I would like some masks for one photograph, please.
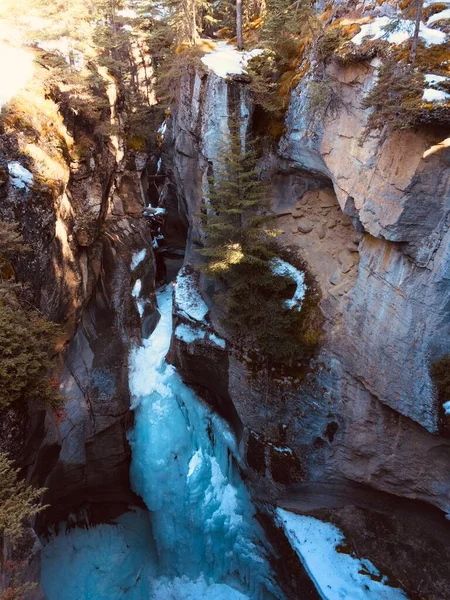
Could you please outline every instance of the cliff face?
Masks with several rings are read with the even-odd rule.
[[[447,512],[450,504],[450,482],[448,476],[450,442],[446,436],[445,416],[430,374],[430,363],[449,351],[449,283],[450,155],[445,131],[424,127],[383,136],[366,131],[368,112],[361,103],[374,83],[378,62],[345,66],[332,63],[327,68],[336,83],[340,109],[332,114],[319,117],[308,108],[309,78],[308,74],[293,92],[286,117],[286,133],[271,153],[266,152],[261,167],[285,245],[294,245],[320,288],[325,335],[319,355],[300,384],[271,379],[269,372],[252,373],[249,365],[233,352],[233,341],[219,322],[211,294],[211,284],[200,274],[196,286],[211,309],[204,322],[196,322],[175,304],[175,318],[199,331],[194,342],[173,337],[171,357],[187,381],[228,416],[241,434],[253,495],[258,501],[310,509],[337,504],[371,504],[395,502],[394,496],[427,502]],[[183,78],[181,96],[173,112],[166,141],[164,168],[171,186],[177,190],[177,216],[189,225],[187,262],[195,267],[199,262],[196,246],[203,239],[197,216],[206,193],[208,163],[213,163],[218,142],[237,106],[251,128],[253,109],[247,84],[240,78],[224,80],[211,73]],[[220,348],[204,333],[205,327],[227,340]]]
[[[128,150],[120,136],[98,136],[93,125],[71,111],[69,106],[59,106],[45,95],[36,72],[35,79],[27,84],[2,113],[0,219],[19,222],[29,252],[14,263],[18,280],[28,282],[22,294],[47,317],[61,324],[62,332],[59,347],[55,349],[55,379],[60,380],[60,390],[67,400],[58,412],[38,411],[32,404],[26,409],[9,408],[2,416],[2,450],[13,456],[24,469],[30,483],[48,488],[42,501],[51,505],[38,519],[38,531],[72,516],[72,520],[106,521],[139,501],[130,489],[129,476],[130,451],[126,433],[132,424],[128,378],[128,355],[131,342],[138,340],[154,309],[153,298],[155,271],[150,229],[142,214],[145,203],[141,181],[147,162],[146,154]],[[105,74],[109,113],[104,117],[112,123],[124,118],[117,110],[121,94]],[[39,581],[39,547],[39,543],[25,559],[32,565],[23,574],[24,580]],[[133,295],[138,299],[140,293],[147,298],[140,315]],[[142,283],[132,296],[137,279]],[[5,560],[9,559],[9,549],[5,548]],[[137,253],[147,260],[138,262]],[[4,589],[9,584],[5,574]]]

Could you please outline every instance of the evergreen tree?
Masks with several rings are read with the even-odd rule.
[[[223,326],[232,336],[235,343],[240,347],[258,352],[266,361],[279,364],[292,364],[313,354],[321,335],[320,317],[316,308],[317,300],[311,292],[305,300],[301,311],[291,309],[285,301],[293,295],[296,285],[291,277],[277,274],[274,268],[274,261],[280,253],[274,242],[275,231],[267,230],[264,225],[270,220],[265,192],[265,185],[258,177],[256,143],[244,143],[240,136],[240,126],[236,123],[231,126],[231,133],[225,140],[214,166],[214,173],[209,182],[210,187],[208,203],[202,216],[203,229],[206,235],[205,247],[199,253],[207,259],[206,272],[220,281],[216,298],[222,309]]]
[[[239,123],[235,122],[230,124],[230,134],[223,142],[214,165],[214,173],[209,179],[209,196],[205,214],[202,215],[203,228],[207,236],[207,246],[201,253],[209,258],[209,267],[210,271],[226,269],[228,260],[234,261],[244,246],[255,245],[264,233],[261,228],[262,223],[267,220],[267,204],[264,198],[264,186],[259,177],[257,169],[257,142],[242,141]]]
[[[22,288],[15,280],[15,273],[10,261],[26,252],[27,248],[18,230],[17,225],[0,221],[0,269],[1,273],[0,288],[0,409],[19,401],[31,400],[42,407],[53,407],[59,405],[61,398],[57,389],[50,381],[49,374],[53,366],[49,357],[49,353],[55,345],[59,334],[59,328],[53,323],[46,320],[34,310],[24,310],[17,298],[16,293]]]
[[[19,478],[19,470],[14,468],[13,463],[6,454],[0,452],[0,534],[5,535],[14,541],[19,539],[22,533],[24,521],[45,509],[47,507],[39,507],[37,503],[45,489],[36,489],[26,485],[24,481]]]

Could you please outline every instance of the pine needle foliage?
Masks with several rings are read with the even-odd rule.
[[[214,173],[209,180],[209,203],[202,217],[203,229],[206,235],[205,247],[199,253],[207,259],[206,272],[221,283],[217,287],[216,301],[221,308],[223,326],[231,335],[236,346],[246,351],[251,351],[266,364],[291,365],[311,357],[319,342],[321,329],[317,317],[317,300],[313,294],[305,301],[305,308],[299,311],[288,308],[285,301],[292,297],[297,284],[288,276],[280,276],[274,272],[272,261],[281,255],[274,241],[277,232],[266,228],[270,219],[264,182],[260,180],[257,167],[257,142],[247,142],[244,149],[241,139],[239,125],[234,125],[229,136],[225,140],[214,167]]]
[[[228,262],[234,260],[234,253],[240,246],[255,243],[262,235],[261,226],[267,219],[267,203],[264,197],[264,187],[257,170],[257,142],[247,142],[244,149],[242,145],[239,123],[232,123],[230,135],[225,138],[222,144],[214,166],[214,172],[209,178],[209,196],[206,211],[202,216],[203,229],[208,239],[207,247],[200,252],[209,259],[209,270],[213,272],[225,269]]]
[[[16,295],[22,287],[15,281],[15,274],[10,261],[25,253],[28,249],[19,233],[17,224],[0,221],[0,267],[1,271],[0,292],[0,409],[19,401],[25,402],[29,400],[42,407],[55,407],[60,403],[61,398],[55,386],[51,384],[48,374],[53,369],[49,354],[56,344],[59,334],[59,327],[43,318],[37,311],[23,308]]]
[[[45,320],[35,311],[26,311],[18,307],[11,307],[7,305],[0,305],[0,409],[19,401],[23,402],[29,400],[42,407],[59,405],[60,399],[58,391],[51,383],[48,374],[53,367],[48,353],[55,345],[58,337],[59,329],[55,324]]]
[[[395,60],[389,60],[381,67],[376,85],[371,90],[364,101],[364,107],[372,109],[368,122],[368,130],[378,129],[386,132],[412,128],[417,124],[420,118],[423,89],[423,75],[407,65],[398,64]]]
[[[10,538],[13,542],[19,540],[22,534],[24,522],[32,517],[47,507],[38,505],[39,500],[45,489],[37,489],[26,485],[24,481],[19,478],[19,470],[14,468],[13,463],[5,453],[0,453],[0,533]]]

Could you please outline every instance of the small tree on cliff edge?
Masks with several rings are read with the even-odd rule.
[[[230,264],[237,259],[242,250],[256,244],[264,233],[261,229],[262,223],[267,220],[266,211],[267,207],[264,198],[264,188],[256,167],[258,158],[256,148],[256,142],[246,142],[241,139],[241,128],[239,122],[233,122],[230,126],[230,132],[223,142],[215,162],[213,175],[209,179],[209,195],[206,211],[202,216],[203,229],[207,236],[207,245],[200,253],[209,259],[209,269],[210,273],[225,271]]]
[[[289,309],[285,300],[291,297],[296,285],[290,277],[275,274],[271,261],[279,254],[273,240],[276,232],[264,228],[270,218],[266,201],[265,184],[259,177],[257,167],[258,156],[255,143],[247,143],[244,149],[239,124],[233,124],[216,161],[213,175],[210,179],[209,202],[202,217],[203,229],[206,235],[205,247],[200,252],[207,260],[206,273],[222,282],[215,297],[222,309],[223,326],[233,337],[235,343],[246,350],[257,351],[258,359],[263,358],[265,363],[291,364],[313,353],[318,340],[314,307],[299,311]]]

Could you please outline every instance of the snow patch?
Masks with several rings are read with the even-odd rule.
[[[302,304],[307,288],[304,281],[305,279],[305,273],[297,269],[292,265],[278,258],[271,260],[272,272],[277,275],[287,277],[293,280],[297,286],[293,297],[285,302],[287,307],[291,309],[295,308],[297,311],[301,311]]]
[[[165,119],[159,127],[157,131],[161,136],[164,136],[166,132],[167,128],[167,123]]]
[[[146,248],[134,253],[132,257],[131,266],[131,270],[134,271],[138,266],[138,265],[142,263],[146,256]]]
[[[292,513],[283,509],[278,508],[276,512],[289,540],[309,575],[314,582],[322,598],[327,600],[404,600],[408,597],[399,589],[393,588],[387,585],[385,575],[379,581],[373,580],[370,575],[380,578],[380,573],[368,559],[358,559],[335,549],[346,539],[341,531],[331,523],[324,522],[312,517]]]
[[[175,336],[186,343],[193,343],[197,340],[203,340],[206,336],[206,332],[200,328],[195,328],[185,324],[181,324],[176,327],[175,332]]]
[[[124,18],[134,19],[138,18],[138,15],[136,11],[132,9],[126,8],[128,9],[122,9],[118,11],[117,10],[117,15]]]
[[[249,51],[239,51],[233,46],[224,41],[218,41],[212,51],[201,58],[202,62],[217,75],[223,78],[233,74],[243,74],[250,60],[264,52],[262,49],[256,49]]]
[[[142,285],[141,279],[137,279],[135,283],[132,290],[132,295],[134,299],[135,297],[137,309],[141,319],[144,313],[144,302],[141,300],[139,300],[139,296],[141,291]]]
[[[226,341],[215,334],[214,333],[210,333],[209,336],[210,341],[214,343],[218,346],[223,349],[225,349],[226,345]]]
[[[424,77],[425,81],[430,85],[434,85],[442,83],[449,80],[449,78],[448,77],[432,74],[426,74]]]
[[[433,15],[428,19],[427,24],[430,25],[441,20],[443,20],[450,19],[450,8],[442,11]]]
[[[199,293],[194,275],[184,268],[180,270],[175,283],[175,302],[181,314],[192,321],[203,322],[209,311],[208,307]]]
[[[203,329],[199,327],[193,327],[189,325],[185,324],[179,324],[175,330],[175,336],[186,343],[193,343],[197,340],[203,340],[207,338],[211,342],[223,349],[225,348],[226,344],[225,340],[224,340],[213,333],[210,333]]]
[[[375,18],[372,22],[361,25],[361,31],[352,38],[351,42],[359,46],[365,38],[369,38],[371,41],[379,39],[383,39],[392,44],[397,45],[402,43],[412,37],[415,25],[414,21],[408,20],[401,20],[393,19],[386,16]],[[419,36],[428,45],[442,44],[446,39],[446,34],[438,30],[432,29],[421,23],[420,27]],[[395,27],[389,31],[385,29],[390,26]]]
[[[440,90],[436,90],[431,88],[426,88],[423,93],[422,100],[425,102],[430,102],[439,104],[443,104],[447,103],[450,99],[450,94]]]
[[[33,174],[29,170],[24,167],[18,162],[15,161],[8,163],[8,168],[11,179],[12,185],[19,189],[30,188],[33,183]]]
[[[446,416],[450,416],[450,400],[443,403],[443,406],[445,413]]]
[[[274,446],[275,449],[279,452],[284,454],[288,454],[293,455],[293,452],[291,448],[287,447]]]

